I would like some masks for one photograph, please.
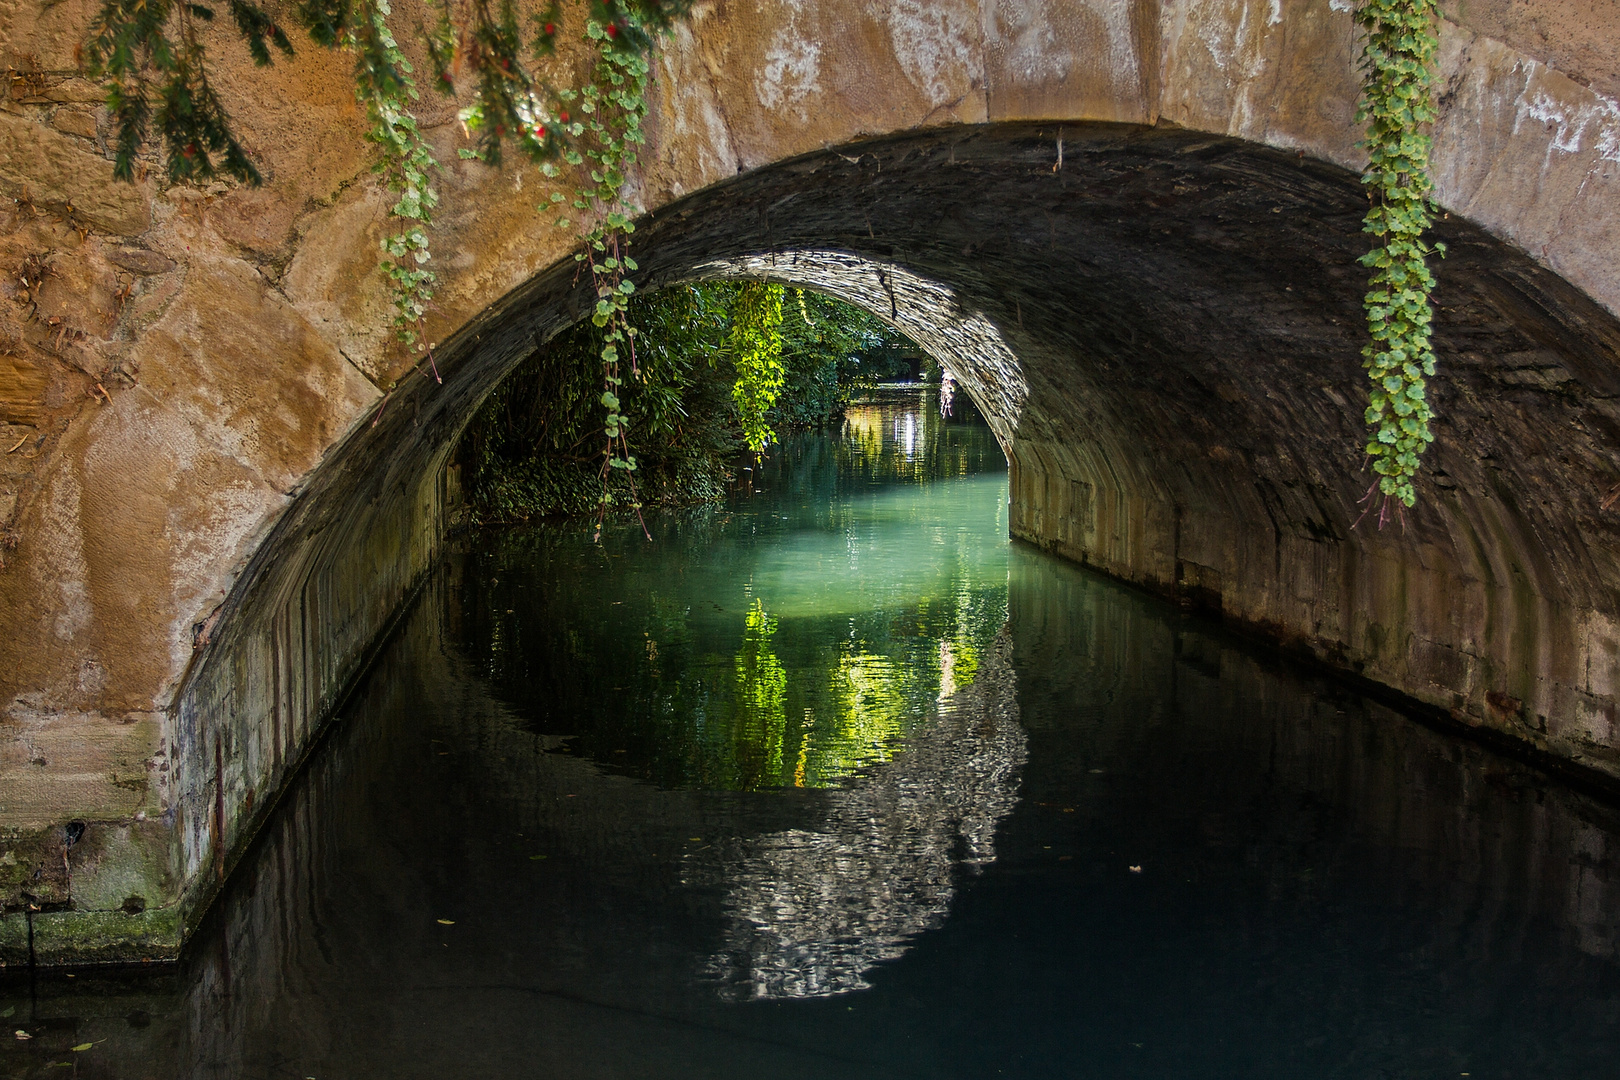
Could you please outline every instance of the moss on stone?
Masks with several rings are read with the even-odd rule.
[[[183,936],[183,923],[177,905],[131,913],[120,911],[73,911],[41,912],[33,915],[33,957],[35,963],[57,965],[119,963],[177,959]],[[8,963],[27,962],[26,925],[23,925],[22,956],[14,958],[9,937],[0,938],[0,954]]]

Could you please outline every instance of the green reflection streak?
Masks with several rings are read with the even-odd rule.
[[[904,752],[907,739],[974,681],[980,660],[1005,620],[1008,564],[1005,464],[988,428],[941,421],[928,401],[914,394],[852,410],[843,430],[789,437],[753,478],[752,488],[724,507],[650,517],[655,543],[627,531],[595,547],[576,530],[543,525],[496,537],[474,617],[486,626],[480,664],[521,721],[560,739],[565,750],[664,786],[738,790],[832,786]]]
[[[762,786],[761,780],[780,776],[786,724],[787,673],[771,646],[777,623],[766,612],[761,601],[756,599],[746,614],[742,648],[735,658],[736,693],[731,706],[737,719],[733,726],[737,760],[747,789]]]

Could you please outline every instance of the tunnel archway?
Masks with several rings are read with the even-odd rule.
[[[1193,133],[1103,124],[985,126],[879,140],[802,157],[693,195],[652,217],[636,235],[648,285],[704,276],[761,276],[827,290],[890,319],[960,373],[1010,453],[1015,535],[1137,583],[1196,602],[1340,667],[1600,770],[1614,768],[1605,696],[1613,637],[1614,526],[1597,507],[1620,468],[1607,436],[1619,330],[1589,299],[1477,228],[1454,219],[1438,227],[1452,252],[1439,267],[1437,434],[1424,501],[1393,528],[1354,527],[1367,481],[1359,467],[1361,189],[1352,174],[1293,154]],[[540,275],[473,324],[441,353],[444,386],[414,379],[311,478],[308,492],[256,558],[183,697],[181,792],[193,868],[213,858],[218,783],[229,805],[276,784],[430,557],[446,501],[441,465],[472,408],[514,363],[586,310],[567,266]]]
[[[1614,740],[1612,680],[1620,655],[1614,520],[1599,505],[1620,471],[1613,407],[1620,326],[1588,296],[1477,226],[1453,217],[1437,227],[1452,252],[1438,268],[1436,431],[1422,503],[1395,528],[1354,527],[1368,478],[1359,470],[1364,197],[1354,174],[1300,154],[1173,128],[1104,123],[1011,123],[907,133],[811,153],[699,191],[653,214],[636,233],[645,288],[705,276],[761,276],[829,291],[893,321],[958,372],[1009,452],[1013,535],[1130,581],[1190,601],[1333,665],[1604,775],[1620,774]],[[590,309],[570,261],[538,274],[464,328],[438,352],[444,383],[409,377],[309,474],[219,610],[196,628],[198,647],[177,701],[168,780],[178,851],[151,842],[141,889],[176,899],[144,933],[178,946],[432,561],[458,493],[444,463],[477,404],[524,357]],[[135,822],[102,845],[113,853],[161,827]]]

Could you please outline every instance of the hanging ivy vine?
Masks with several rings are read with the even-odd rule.
[[[498,165],[504,146],[515,145],[560,187],[539,209],[581,238],[577,258],[597,297],[592,320],[606,332],[600,353],[602,429],[600,521],[615,500],[613,478],[623,476],[632,507],[637,505],[629,418],[622,408],[624,380],[641,376],[627,301],[634,292],[633,214],[624,201],[625,182],[641,144],[650,60],[658,35],[689,9],[692,0],[589,0],[579,35],[592,54],[589,77],[581,87],[554,86],[535,65],[553,55],[564,28],[561,0],[524,22],[512,0],[441,0],[437,25],[425,34],[438,91],[453,95],[460,72],[470,71],[476,95],[461,117],[478,143],[461,154]],[[1369,162],[1362,179],[1371,203],[1364,226],[1377,240],[1362,261],[1372,272],[1365,303],[1369,337],[1362,356],[1370,380],[1367,455],[1378,477],[1365,498],[1382,525],[1401,506],[1413,506],[1420,457],[1432,438],[1425,380],[1434,374],[1430,256],[1445,249],[1423,239],[1433,220],[1427,127],[1435,118],[1431,76],[1437,47],[1435,0],[1359,0],[1355,17],[1365,36],[1363,93],[1357,118],[1366,125]],[[183,0],[104,0],[84,49],[88,69],[106,81],[114,128],[115,176],[133,180],[138,156],[154,127],[161,139],[166,170],[171,182],[202,181],[225,175],[253,185],[261,179],[211,84],[197,25],[214,20],[215,6]],[[410,64],[389,28],[389,0],[297,0],[295,14],[315,43],[354,52],[356,92],[367,113],[397,226],[382,243],[381,267],[390,285],[395,333],[404,346],[433,359],[421,329],[434,291],[429,232],[438,198],[430,177],[437,164],[413,113],[419,94]],[[781,385],[780,358],[770,349],[771,327],[781,323],[781,289],[757,283],[749,294],[733,345],[737,376],[734,394],[750,447],[760,451],[774,435],[763,419]],[[270,64],[273,50],[292,55],[292,42],[274,16],[251,0],[223,0],[255,64]]]
[[[371,0],[358,24],[344,36],[346,44],[356,53],[357,97],[365,107],[372,126],[366,137],[380,148],[383,156],[374,168],[397,198],[390,213],[402,226],[382,241],[382,268],[389,281],[394,312],[392,321],[398,339],[407,347],[432,354],[422,337],[422,326],[437,276],[426,267],[431,258],[428,233],[439,198],[428,176],[438,165],[410,107],[420,96],[412,77],[413,67],[401,51],[386,21],[392,10],[386,0]],[[433,364],[434,377],[442,382]]]
[[[741,286],[732,311],[733,320],[730,345],[736,378],[732,392],[745,440],[752,453],[761,453],[777,435],[766,421],[766,414],[775,403],[785,383],[785,371],[782,358],[784,286],[749,280]]]
[[[558,214],[553,224],[579,233],[583,245],[574,257],[588,277],[596,297],[591,322],[604,332],[599,355],[603,419],[597,537],[610,507],[621,501],[614,491],[614,477],[622,477],[628,505],[639,514],[641,508],[634,475],[638,466],[629,441],[630,420],[623,408],[624,379],[642,377],[636,349],[639,332],[629,317],[628,303],[636,288],[629,275],[639,268],[630,253],[635,216],[624,200],[625,183],[644,139],[641,126],[648,110],[646,91],[657,34],[688,8],[687,0],[643,0],[639,3],[595,0],[583,24],[583,41],[596,54],[590,77],[581,87],[552,88],[514,62],[523,34],[509,3],[487,24],[491,31],[475,39],[481,49],[502,54],[500,79],[482,84],[476,103],[460,114],[466,127],[480,138],[477,148],[461,152],[466,157],[498,162],[503,139],[514,133],[518,145],[537,162],[545,179],[562,184],[538,210],[543,214]],[[532,55],[538,59],[553,54],[562,26],[561,5],[556,0],[538,17]],[[443,72],[446,51],[434,53]]]
[[[645,93],[656,36],[690,8],[690,0],[590,0],[581,37],[596,57],[583,87],[554,87],[530,66],[553,55],[562,29],[562,0],[552,0],[526,31],[512,0],[442,0],[436,26],[425,34],[438,91],[453,95],[458,73],[469,68],[476,88],[474,102],[460,117],[478,144],[461,155],[499,165],[504,145],[516,145],[551,180],[564,182],[540,211],[570,210],[555,224],[580,230],[582,249],[576,256],[597,292],[593,321],[607,332],[601,353],[603,430],[601,518],[614,501],[612,478],[621,474],[636,506],[628,418],[620,407],[625,367],[637,378],[636,335],[626,308],[637,266],[629,251],[634,224],[622,197],[628,171],[635,163],[647,106]],[[212,179],[222,173],[253,185],[262,177],[232,132],[229,116],[208,82],[206,56],[193,24],[213,19],[213,8],[184,0],[104,0],[85,51],[90,71],[106,80],[115,126],[116,176],[131,181],[151,121],[162,131],[169,177],[175,181]],[[396,197],[390,213],[400,225],[382,241],[381,267],[390,284],[395,334],[406,347],[434,358],[421,330],[434,290],[429,233],[438,199],[429,175],[438,166],[412,112],[419,95],[410,64],[389,28],[389,0],[300,0],[296,15],[316,44],[353,50],[357,96],[372,124],[367,136],[382,152],[376,170]],[[256,64],[270,64],[270,45],[291,56],[292,43],[273,17],[250,0],[225,0]]]
[[[1362,0],[1355,15],[1366,36],[1363,54],[1364,86],[1357,120],[1366,123],[1369,162],[1362,178],[1371,204],[1363,227],[1378,240],[1361,261],[1373,271],[1365,301],[1369,339],[1362,352],[1371,385],[1365,420],[1371,434],[1365,450],[1378,477],[1364,501],[1377,504],[1380,527],[1398,504],[1413,506],[1420,455],[1433,439],[1429,426],[1432,414],[1426,395],[1426,379],[1436,373],[1431,340],[1433,275],[1426,262],[1431,253],[1444,253],[1444,244],[1427,245],[1423,237],[1433,221],[1429,167],[1431,138],[1425,127],[1436,119],[1431,76],[1437,47],[1435,0]]]
[[[598,530],[614,497],[610,482],[614,468],[623,472],[633,508],[640,511],[634,477],[636,465],[628,440],[629,420],[621,409],[622,365],[628,360],[632,376],[641,377],[636,351],[637,328],[631,323],[627,306],[635,287],[628,274],[639,268],[629,252],[635,226],[622,197],[627,171],[637,160],[636,149],[643,141],[641,123],[647,111],[645,92],[650,67],[646,54],[652,42],[638,48],[642,28],[628,17],[624,25],[587,19],[585,36],[600,49],[592,80],[578,92],[564,91],[559,94],[558,122],[567,112],[560,106],[575,102],[585,120],[573,120],[568,133],[585,142],[564,151],[564,160],[590,180],[577,186],[572,201],[558,191],[550,199],[594,218],[574,259],[588,267],[597,298],[591,322],[605,331],[600,355],[603,391],[600,400],[605,413],[601,496],[598,513]],[[555,221],[559,228],[572,227],[573,221],[566,213]],[[555,178],[557,167],[548,161],[541,170]]]

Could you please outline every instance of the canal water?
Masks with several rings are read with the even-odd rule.
[[[652,543],[625,527],[595,545],[578,525],[537,525],[466,539],[436,576],[267,827],[181,964],[149,970],[13,976],[0,985],[0,1077],[155,1078],[1113,1078],[1613,1078],[1620,1056],[1615,810],[1315,677],[1279,667],[1207,622],[1007,540],[1006,466],[987,428],[962,417],[945,422],[922,390],[894,390],[854,409],[840,432],[789,439],[724,507],[651,516]]]

